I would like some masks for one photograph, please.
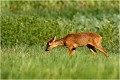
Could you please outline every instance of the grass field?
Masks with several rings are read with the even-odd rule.
[[[73,79],[82,78],[86,79],[90,78],[94,79],[98,78],[99,79],[103,78],[108,79],[115,79],[119,78],[119,72],[118,74],[119,69],[118,62],[118,53],[117,55],[110,52],[108,53],[110,54],[109,58],[106,58],[103,54],[98,51],[98,57],[94,57],[92,53],[87,49],[86,48],[88,47],[83,47],[79,48],[76,50],[76,54],[72,57],[73,56],[69,57],[67,55],[67,48],[63,47],[60,47],[56,48],[48,53],[49,52],[45,52],[44,49],[38,46],[28,47],[22,46],[24,47],[10,48],[6,48],[2,49],[2,66],[5,66],[1,68],[2,72],[2,78],[25,78],[29,79],[32,78],[44,78],[42,79],[55,78],[66,79],[75,78]]]
[[[89,1],[64,1],[59,1],[1,1],[0,3],[1,11],[0,15],[1,29],[1,52],[0,60],[1,64],[0,66],[1,72],[1,79],[72,79],[70,78],[77,79],[116,79],[120,78],[119,75],[119,26],[120,17],[119,10],[119,1],[93,1],[95,0]],[[86,46],[79,48],[77,48],[75,56],[67,57],[67,48],[62,46],[54,49],[49,52],[45,52],[45,49],[48,38],[52,38],[55,36],[59,39],[70,33],[75,33],[78,32],[95,32],[99,34],[103,37],[102,43],[104,48],[108,51],[109,57],[107,58],[100,52],[97,49],[98,57],[94,57],[92,53],[88,50]]]

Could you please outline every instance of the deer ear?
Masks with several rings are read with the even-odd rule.
[[[49,38],[46,40],[50,41],[52,39]]]
[[[56,36],[54,36],[53,41],[57,40],[56,39]]]

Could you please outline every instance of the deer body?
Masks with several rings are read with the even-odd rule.
[[[81,46],[85,46],[85,44],[96,57],[97,55],[96,50],[93,48],[96,48],[101,51],[104,55],[108,57],[108,53],[102,48],[101,41],[102,37],[96,33],[92,32],[83,32],[79,33],[69,34],[68,35],[60,39],[56,40],[54,39],[56,38],[54,38],[47,43],[47,46],[46,51],[48,51],[57,46],[61,45],[65,45],[68,49],[68,56],[70,56],[71,52],[73,56],[75,52],[75,50],[76,48]]]

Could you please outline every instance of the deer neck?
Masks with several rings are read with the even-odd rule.
[[[64,43],[63,39],[59,39],[55,41],[56,45],[60,46],[58,45],[64,45]]]

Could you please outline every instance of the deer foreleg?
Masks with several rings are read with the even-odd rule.
[[[72,51],[72,57],[75,53],[75,49],[77,48],[73,48]]]
[[[70,48],[68,51],[68,57],[69,57],[72,51]]]

